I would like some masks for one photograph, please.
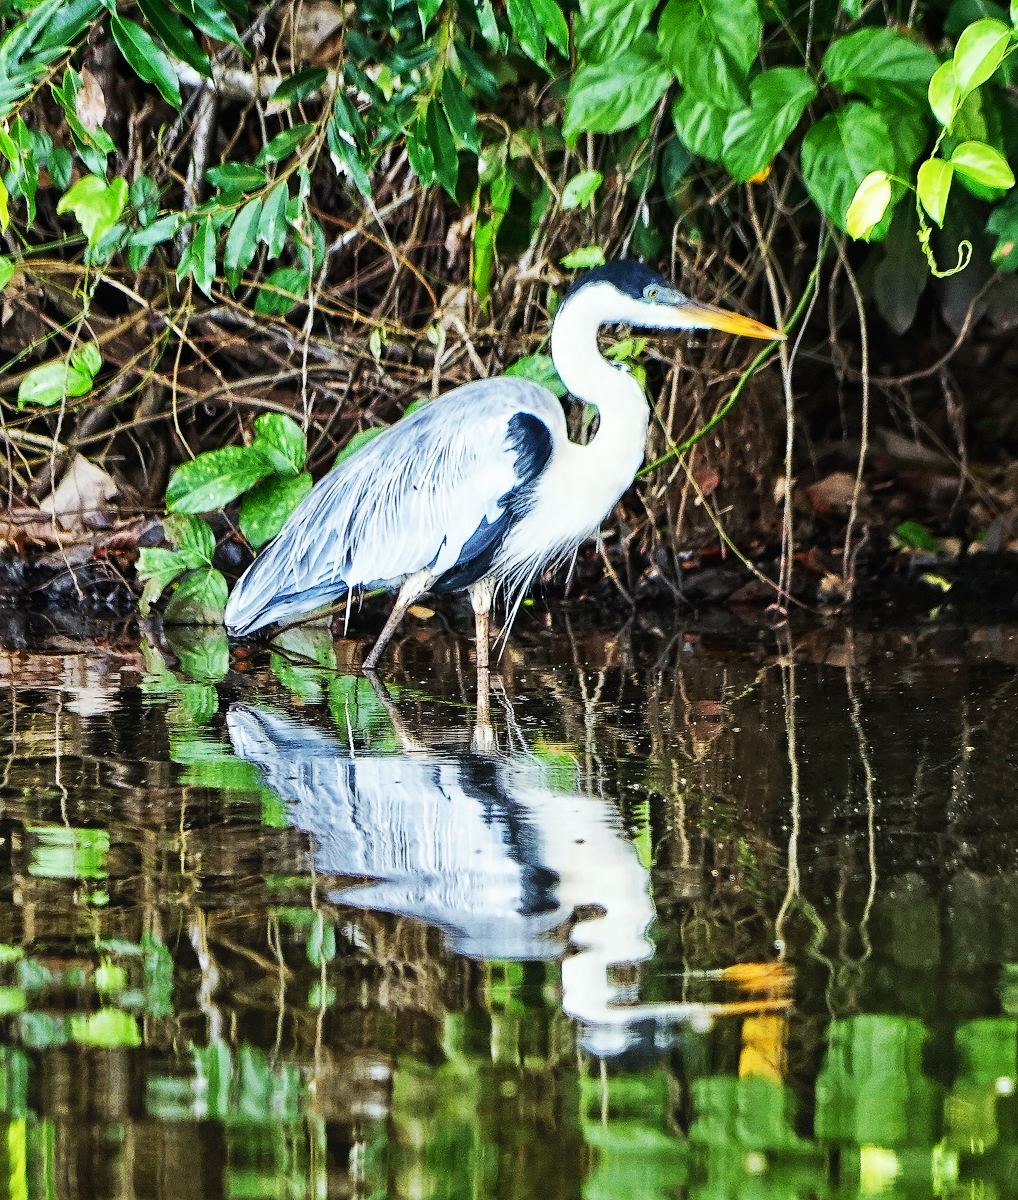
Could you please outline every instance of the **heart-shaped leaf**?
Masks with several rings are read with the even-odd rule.
[[[271,466],[261,454],[249,447],[232,446],[205,453],[177,468],[170,479],[165,496],[168,511],[197,514],[210,512],[225,506],[271,472]]]
[[[984,19],[971,24],[962,33],[956,46],[953,60],[956,82],[963,95],[984,83],[993,74],[1007,51],[1011,37],[1011,30],[1003,22],[992,19]]]
[[[984,143],[976,141],[966,141],[957,146],[951,156],[950,163],[958,173],[986,186],[1006,189],[1012,187],[1015,182],[1014,174],[1004,157],[992,147]]]
[[[955,169],[952,164],[942,159],[933,158],[922,163],[918,172],[917,191],[920,202],[933,221],[940,227],[943,223],[947,202]]]
[[[851,237],[862,240],[868,240],[872,231],[881,220],[891,199],[891,184],[886,171],[875,171],[867,175],[860,184],[846,215],[846,230]]]

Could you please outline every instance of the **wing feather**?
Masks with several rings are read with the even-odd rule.
[[[261,553],[239,582],[229,602],[225,621],[232,632],[247,632],[287,616],[310,611],[359,587],[394,586],[405,576],[427,567],[438,577],[452,570],[484,522],[492,527],[504,514],[506,498],[527,477],[528,463],[510,433],[510,420],[525,412],[547,425],[552,443],[567,437],[563,411],[552,393],[523,379],[500,378],[475,382],[454,390],[395,424],[322,479],[296,509],[276,539]]]

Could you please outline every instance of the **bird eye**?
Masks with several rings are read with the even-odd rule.
[[[657,298],[659,291],[658,287],[655,285],[649,285],[645,290],[645,297],[649,300],[653,300]]]

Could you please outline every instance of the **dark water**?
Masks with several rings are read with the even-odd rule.
[[[475,728],[470,643],[423,625],[389,659],[387,696],[345,669],[357,647],[294,634],[284,652],[233,659],[224,639],[104,632],[104,645],[17,627],[0,660],[0,1190],[16,1200],[56,1197],[293,1200],[348,1197],[614,1199],[1018,1195],[1018,704],[1018,632],[999,626],[793,631],[641,625],[598,631],[559,617],[520,633],[501,661],[491,729]]]

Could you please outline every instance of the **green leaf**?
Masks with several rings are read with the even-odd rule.
[[[266,413],[259,416],[254,423],[255,434],[254,447],[271,465],[274,471],[285,476],[297,475],[303,470],[307,457],[304,431],[299,424],[291,417],[278,413]]]
[[[190,569],[211,565],[216,546],[215,535],[207,522],[197,516],[182,511],[168,515],[163,522],[166,538],[180,555],[185,566]]]
[[[956,46],[953,60],[956,83],[962,96],[988,80],[996,70],[1008,49],[1012,32],[1005,23],[995,20],[987,19],[974,22],[963,31]]]
[[[72,45],[99,13],[101,6],[94,0],[59,0],[56,4],[52,5],[40,36],[33,44],[33,50],[38,53],[59,49]],[[47,17],[47,7],[44,3],[36,7],[25,4],[17,6],[23,11]]]
[[[883,170],[892,175],[895,168],[895,149],[886,124],[879,112],[863,102],[853,101],[815,123],[806,133],[801,152],[803,175],[807,190],[816,204],[838,228],[845,229],[848,210],[863,179],[874,170]]]
[[[257,248],[259,224],[262,212],[262,199],[255,198],[244,205],[234,220],[227,237],[224,255],[224,268],[229,288],[234,293],[244,272],[253,260]]]
[[[919,168],[917,182],[917,194],[922,205],[933,221],[940,227],[943,223],[947,201],[955,169],[951,163],[939,158],[933,158],[922,163]]]
[[[332,470],[358,452],[365,445],[384,432],[385,427],[372,427],[355,433],[343,448],[338,453],[332,465]]]
[[[181,670],[192,680],[200,684],[213,684],[223,679],[228,674],[230,665],[230,653],[229,640],[224,629],[193,628],[189,629],[176,629],[167,635],[167,643],[177,659]]]
[[[474,153],[480,153],[481,146],[477,126],[476,115],[459,81],[451,70],[445,70],[442,79],[442,101],[446,117],[455,136]]]
[[[326,921],[323,915],[319,911],[309,932],[306,950],[309,961],[313,966],[318,967],[330,962],[335,958],[336,950],[335,927],[333,921]]]
[[[143,1042],[136,1017],[119,1009],[107,1007],[89,1015],[74,1013],[69,1018],[70,1039],[80,1044],[109,1049],[140,1046]]]
[[[459,163],[455,141],[447,118],[436,96],[429,104],[426,116],[426,133],[434,158],[435,177],[455,202]]]
[[[806,107],[816,96],[817,90],[806,71],[800,68],[775,68],[758,74],[750,86],[750,107],[733,113],[724,134],[722,155],[725,166],[737,181],[746,182],[761,172],[774,158],[796,126]]]
[[[160,195],[158,186],[152,178],[144,174],[138,176],[131,185],[129,191],[130,204],[136,213],[140,224],[144,227],[149,226],[155,219],[160,206]]]
[[[760,49],[762,26],[757,0],[670,0],[659,19],[659,36],[662,55],[675,72],[683,86],[701,101],[729,110],[743,107],[747,100],[747,75]]]
[[[178,229],[182,214],[173,214],[157,220],[132,234],[130,240],[130,245],[148,248],[164,243],[174,237]]]
[[[94,378],[102,366],[102,356],[97,346],[89,341],[70,354],[71,368]]]
[[[603,176],[599,170],[588,170],[580,173],[572,177],[566,184],[562,192],[562,208],[568,210],[584,206],[592,200],[597,190],[603,182]]]
[[[435,158],[429,143],[424,119],[422,118],[407,127],[405,144],[411,168],[424,187],[428,187],[436,183]]]
[[[634,125],[656,105],[671,83],[671,74],[659,55],[653,38],[645,33],[618,56],[606,63],[581,66],[573,76],[569,89],[563,135],[568,138],[582,131],[606,133],[628,128]]]
[[[308,271],[300,267],[284,267],[272,272],[262,284],[255,302],[254,311],[260,315],[286,315],[299,303],[307,300],[310,278]]]
[[[531,0],[534,11],[542,27],[547,38],[563,57],[569,58],[569,30],[564,16],[556,0]]]
[[[139,607],[142,615],[147,617],[153,603],[158,600],[165,588],[179,575],[188,568],[183,557],[175,551],[157,547],[153,548],[140,548],[136,569],[138,578],[144,585]]]
[[[272,259],[278,257],[285,243],[287,226],[285,212],[288,196],[288,186],[284,180],[276,186],[265,200],[258,223],[258,240],[266,245],[268,258]]]
[[[0,291],[1,293],[13,276],[14,272],[14,265],[7,257],[0,255]]]
[[[201,75],[207,78],[212,78],[211,66],[208,56],[200,46],[191,29],[184,25],[164,0],[137,0],[142,14],[174,56],[192,67]]]
[[[679,139],[688,150],[712,162],[718,163],[722,160],[723,142],[730,115],[727,110],[696,100],[691,93],[685,92],[679,95],[673,106],[672,112],[673,122]]]
[[[513,32],[524,54],[539,65],[547,69],[545,56],[546,46],[546,34],[530,0],[507,0],[506,9]]]
[[[958,173],[976,182],[990,187],[1008,189],[1014,185],[1015,179],[1013,172],[1004,157],[991,146],[975,141],[965,141],[955,148],[950,159],[951,164]]]
[[[191,272],[198,287],[211,300],[211,288],[215,278],[217,236],[212,217],[208,216],[203,220],[193,235],[190,260]]]
[[[128,987],[128,974],[125,968],[108,960],[104,959],[93,975],[93,983],[96,989],[100,994],[117,993],[123,992]]]
[[[312,476],[307,472],[287,478],[275,476],[265,480],[250,491],[245,498],[239,514],[239,522],[241,531],[255,550],[259,549],[277,535],[292,512],[311,490],[313,485]]]
[[[254,162],[257,167],[281,161],[289,156],[314,132],[315,126],[310,123],[302,123],[273,137],[262,149]]]
[[[560,259],[560,263],[568,269],[587,269],[604,264],[605,260],[604,250],[600,246],[590,245],[579,248]]]
[[[1018,197],[1012,197],[1006,204],[998,205],[991,214],[987,222],[986,229],[997,237],[997,243],[991,255],[991,261],[998,272],[1005,273],[1012,273],[1018,270]]]
[[[272,102],[290,105],[302,101],[315,94],[327,80],[329,74],[325,68],[311,67],[299,71],[283,80],[271,97]]]
[[[169,511],[197,514],[210,512],[225,506],[271,472],[271,465],[257,452],[250,447],[229,446],[222,449],[208,452],[176,468],[171,477],[166,491],[166,504]]]
[[[898,525],[894,531],[895,537],[903,547],[933,553],[939,553],[942,548],[940,541],[919,522],[910,519]]]
[[[228,587],[225,579],[219,571],[211,567],[190,572],[176,587],[164,613],[163,619],[166,624],[193,625],[217,625],[222,623],[228,596]]]
[[[898,105],[922,107],[931,78],[938,67],[938,60],[930,49],[891,28],[869,27],[834,40],[824,56],[822,68],[830,83],[844,94],[858,94],[875,103],[893,108]]]
[[[961,100],[961,93],[956,81],[953,62],[946,62],[936,71],[931,79],[928,91],[928,100],[932,111],[942,126],[949,129]]]
[[[537,383],[547,388],[558,398],[567,395],[567,389],[558,374],[551,356],[547,354],[534,354],[518,360],[505,370],[504,375],[512,377],[520,377]]]
[[[646,29],[657,5],[657,0],[580,0],[579,13],[574,22],[574,36],[581,60],[586,63],[602,63],[619,55]]]
[[[57,213],[73,212],[91,247],[95,246],[116,223],[126,204],[128,196],[128,186],[125,179],[117,178],[107,184],[105,180],[95,174],[81,177],[57,202]]]
[[[267,181],[266,172],[250,164],[235,162],[228,162],[205,171],[205,178],[216,187],[226,192],[247,192],[263,187]]]
[[[181,105],[181,96],[176,75],[169,60],[149,34],[133,21],[113,14],[110,18],[110,29],[116,43],[127,62],[139,77],[146,82],[154,84],[166,102],[179,109]]]
[[[229,42],[239,47],[241,43],[236,30],[225,8],[215,0],[171,0],[175,8],[182,13],[201,31],[216,40]]]
[[[891,184],[886,172],[877,170],[867,175],[860,184],[847,212],[846,219],[846,231],[853,238],[868,241],[871,233],[882,219],[891,200]]]
[[[84,395],[92,389],[95,375],[101,366],[101,357],[96,347],[90,345],[72,354],[69,359],[47,363],[33,369],[23,378],[19,387],[18,406],[28,403],[44,406],[58,405],[65,397],[76,397]]]

